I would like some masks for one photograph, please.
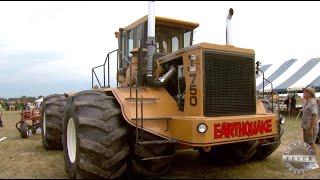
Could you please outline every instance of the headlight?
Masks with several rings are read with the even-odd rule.
[[[286,120],[285,117],[281,116],[280,117],[280,124],[284,124]]]
[[[205,133],[207,130],[207,125],[203,123],[202,123],[198,125],[197,129],[199,133]]]

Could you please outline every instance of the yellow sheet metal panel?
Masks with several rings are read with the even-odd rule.
[[[186,89],[185,102],[184,111],[186,116],[203,116],[203,65],[201,49],[197,49],[193,50],[183,54],[184,72],[186,85]],[[196,60],[192,61],[190,60],[190,56],[195,56]]]
[[[232,46],[220,45],[205,43],[201,43],[180,50],[174,53],[170,54],[158,59],[159,64],[171,61],[182,56],[186,83],[186,93],[184,111],[179,111],[177,101],[162,87],[157,88],[143,87],[141,90],[144,100],[143,106],[144,130],[155,134],[165,138],[175,139],[181,144],[192,146],[205,146],[243,141],[251,139],[256,139],[276,136],[278,131],[277,127],[277,118],[274,114],[266,112],[261,102],[257,100],[257,114],[252,115],[236,116],[208,117],[204,117],[203,112],[203,62],[202,57],[203,51],[208,49],[220,52],[237,53],[245,54],[249,56],[254,56],[254,50],[239,48]],[[130,88],[116,88],[111,90],[121,106],[124,119],[133,126],[141,126],[141,121],[136,119],[136,106],[139,119],[141,116],[140,102],[137,107],[135,101],[135,88],[131,88],[132,99],[130,99]],[[207,133],[202,134],[197,131],[197,126],[201,123],[205,123],[208,127]],[[197,87],[197,93],[191,93],[192,89],[188,89],[192,83]],[[193,106],[188,100],[196,97],[197,105]],[[196,55],[196,60],[192,62],[190,60],[190,55]]]
[[[177,139],[179,143],[191,146],[204,146],[246,140],[251,138],[255,139],[265,137],[271,137],[277,135],[277,120],[275,115],[269,113],[253,115],[241,116],[211,117],[191,116],[186,116],[183,112],[179,111],[176,102],[164,88],[143,88],[143,98],[157,98],[154,103],[149,102],[143,103],[144,129],[149,132],[153,133],[165,138]],[[129,124],[135,126],[136,105],[133,101],[128,100],[130,93],[129,88],[115,88],[113,91],[122,108],[123,115]],[[197,131],[197,126],[201,123],[207,123],[208,129],[206,133],[202,134]],[[132,94],[135,98],[135,90],[132,88]],[[140,106],[138,106],[139,118],[140,116]],[[138,120],[138,126],[142,125],[141,124],[140,120]]]
[[[172,120],[170,125],[171,129],[184,129],[184,131],[172,130],[171,133],[174,138],[192,146],[201,146],[209,144],[214,144],[227,143],[234,142],[240,140],[255,139],[261,137],[275,136],[277,133],[277,122],[276,116],[270,114],[266,115],[237,116],[213,118],[189,117],[184,119],[180,118],[175,118]],[[197,131],[197,126],[201,123],[205,123],[208,127],[207,133],[202,134]]]
[[[162,64],[167,62],[178,57],[179,56],[181,56],[181,54],[190,52],[191,51],[197,49],[208,50],[212,50],[220,52],[227,52],[236,54],[237,53],[245,54],[249,56],[254,56],[255,54],[254,50],[250,49],[240,48],[230,45],[221,45],[209,43],[206,43],[202,42],[204,43],[195,44],[191,46],[184,48],[180,49],[177,51],[164,56],[158,59],[159,63]]]

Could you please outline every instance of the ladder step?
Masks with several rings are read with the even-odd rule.
[[[142,100],[160,100],[160,98],[142,98]],[[135,102],[136,98],[125,98],[125,100],[134,100]],[[141,98],[138,98],[139,101]]]
[[[279,141],[276,141],[274,142],[267,143],[260,145],[263,146],[274,144],[279,143]]]
[[[141,145],[145,145],[160,144],[171,143],[175,143],[178,141],[172,140],[160,140],[156,141],[141,141],[137,143]]]
[[[173,118],[169,117],[143,117],[143,120],[170,120]],[[132,120],[137,120],[137,118],[132,118]],[[138,120],[141,120],[141,118],[138,118]]]
[[[171,158],[175,156],[173,155],[169,155],[167,156],[158,156],[146,158],[141,159],[144,160],[142,161],[149,160],[160,159]]]
[[[159,100],[159,98],[142,98],[142,102],[145,104],[146,103],[156,103],[156,100]],[[130,102],[130,103],[134,103],[135,105],[136,101],[136,98],[126,98],[124,99]],[[139,104],[141,100],[141,98],[138,98],[137,101]]]

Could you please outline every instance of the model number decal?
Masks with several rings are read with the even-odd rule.
[[[189,69],[190,73],[189,76],[191,81],[190,86],[190,105],[192,106],[196,106],[197,104],[197,87],[195,81],[196,83],[196,73],[195,71],[191,71],[191,69],[195,69],[197,67],[193,64],[193,60],[192,62],[191,60]]]

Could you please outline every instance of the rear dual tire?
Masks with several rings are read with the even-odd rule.
[[[62,143],[61,139],[62,135],[62,127],[65,108],[67,99],[64,95],[60,94],[54,94],[48,96],[44,98],[44,100],[42,104],[42,111],[41,130],[42,140],[44,148],[51,150],[55,150],[62,149]]]

